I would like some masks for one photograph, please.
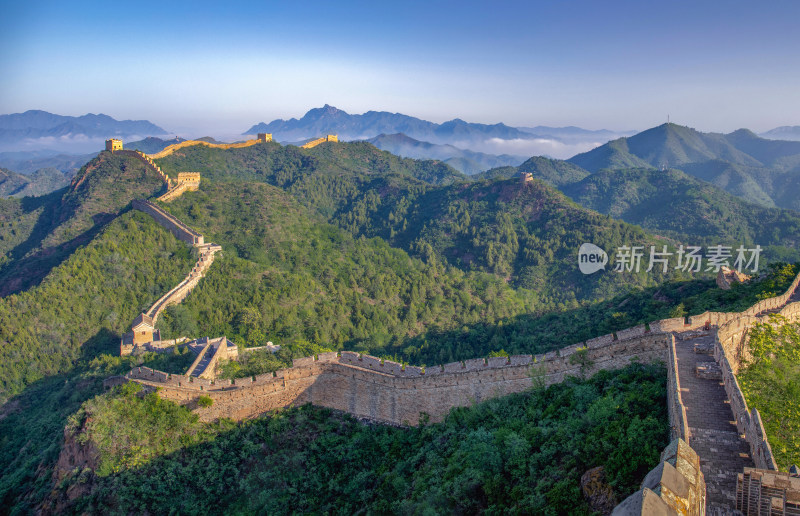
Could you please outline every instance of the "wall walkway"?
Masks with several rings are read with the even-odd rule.
[[[155,324],[160,313],[167,307],[171,305],[180,303],[188,295],[204,276],[206,271],[213,263],[215,254],[222,250],[221,246],[213,244],[203,244],[198,247],[200,255],[195,265],[185,279],[154,303],[146,314],[153,319],[153,323]]]
[[[188,140],[175,144],[169,146],[157,153],[148,155],[150,159],[160,159],[170,155],[176,151],[187,147],[199,145],[206,146],[212,148],[224,149],[243,148],[258,144],[263,142],[266,140],[255,139],[243,142],[228,144],[219,144],[211,143],[200,140]]]
[[[171,232],[179,239],[196,247],[204,246],[204,236],[190,228],[172,215],[166,212],[151,202],[146,200],[132,200],[132,207],[149,215],[160,225]]]

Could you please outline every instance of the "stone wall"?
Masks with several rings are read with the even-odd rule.
[[[800,302],[787,304],[800,282],[800,274],[797,275],[788,290],[782,295],[760,301],[747,310],[739,314],[718,314],[717,321],[719,326],[716,332],[714,355],[721,371],[723,381],[739,433],[744,434],[750,448],[752,458],[757,468],[774,471],[778,469],[772,453],[760,415],[756,409],[749,410],[736,377],[742,363],[750,357],[748,347],[748,331],[757,323],[770,321],[768,315],[758,315],[764,313],[778,313],[790,321],[800,320]]]
[[[163,202],[168,202],[178,197],[183,193],[189,189],[188,185],[184,183],[179,183],[169,189],[166,193],[157,198],[158,201]]]
[[[738,474],[737,485],[736,508],[741,514],[752,515],[767,515],[800,516],[800,478],[785,472],[767,471],[754,468],[744,468],[743,473]]]
[[[157,153],[148,155],[150,159],[158,159],[163,158],[172,154],[176,151],[190,146],[201,145],[213,148],[224,149],[242,148],[265,142],[259,138],[243,142],[227,144],[218,144],[197,140],[188,140],[175,144],[169,146]]]
[[[204,276],[205,272],[213,263],[215,254],[221,250],[221,246],[210,244],[199,247],[200,255],[195,265],[185,279],[155,302],[148,311],[147,315],[153,319],[154,324],[162,311],[168,306],[179,303],[184,300]]]
[[[702,474],[698,454],[683,440],[677,437],[662,451],[660,464],[649,472],[641,484],[641,489],[627,498],[614,509],[612,515],[623,516],[642,515],[640,516],[671,515],[703,516],[705,512],[706,498],[706,485]]]
[[[195,246],[199,246],[204,244],[204,239],[202,235],[188,227],[173,216],[167,213],[149,201],[141,200],[132,200],[132,207],[149,215],[160,225],[174,234],[176,238]]]
[[[670,340],[668,348],[668,359],[667,363],[668,371],[668,382],[667,386],[668,404],[668,409],[670,424],[670,433],[672,439],[681,439],[687,443],[690,443],[690,432],[687,418],[685,405],[683,404],[678,370],[677,355],[675,347],[674,337],[670,336]]]
[[[323,137],[310,141],[300,147],[304,149],[309,149],[317,146],[323,143],[328,142],[338,142],[338,136],[330,134],[325,137]]]
[[[452,407],[472,405],[483,400],[525,390],[532,385],[532,374],[540,374],[547,385],[560,382],[568,375],[589,375],[598,370],[620,368],[635,360],[646,362],[667,360],[671,334],[648,334],[592,347],[572,346],[559,351],[537,356],[525,355],[468,360],[422,369],[351,352],[331,353],[295,360],[292,368],[254,378],[238,379],[234,381],[208,381],[138,368],[129,373],[129,378],[152,387],[161,387],[159,394],[168,399],[193,406],[200,395],[210,396],[214,401],[212,407],[200,410],[201,419],[212,420],[222,417],[237,419],[253,417],[270,410],[291,405],[309,403],[345,411],[356,416],[393,424],[417,425],[422,414],[427,414],[431,421],[441,421]],[[579,351],[585,359],[583,372],[580,361],[569,359]]]

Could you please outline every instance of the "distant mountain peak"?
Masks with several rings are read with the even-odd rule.
[[[95,141],[113,136],[126,138],[132,136],[147,136],[168,134],[164,129],[146,120],[117,120],[108,115],[102,113],[96,114],[90,113],[80,116],[67,116],[59,115],[40,110],[29,110],[23,113],[19,113],[0,115],[0,146],[12,146],[21,141],[34,141],[40,138],[54,138],[83,136]]]

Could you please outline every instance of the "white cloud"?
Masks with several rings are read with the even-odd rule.
[[[458,142],[453,144],[457,147],[499,155],[504,154],[518,155],[527,157],[541,155],[559,159],[566,159],[580,153],[585,152],[601,145],[606,142],[584,141],[567,144],[554,139],[511,139],[491,138],[480,142]]]

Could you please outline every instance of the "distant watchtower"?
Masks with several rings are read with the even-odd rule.
[[[105,141],[105,150],[112,152],[119,150],[123,150],[123,144],[122,140],[112,138]]]
[[[257,140],[258,140],[264,143],[273,141],[272,134],[270,133],[258,133],[257,136]]]
[[[338,135],[332,134],[328,134],[326,137],[326,141],[329,142],[338,142]]]
[[[522,184],[533,181],[533,174],[528,172],[523,172],[520,177]]]

